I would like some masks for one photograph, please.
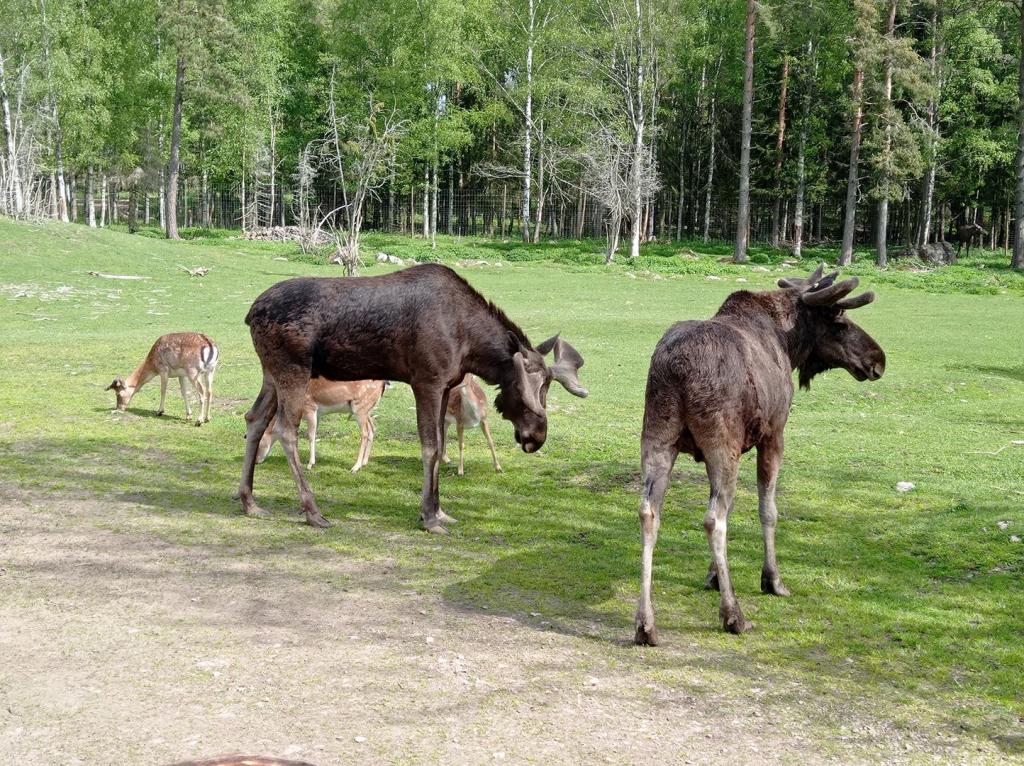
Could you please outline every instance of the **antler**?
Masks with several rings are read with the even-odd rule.
[[[778,283],[782,288],[796,288],[801,290],[800,300],[807,306],[826,306],[831,305],[843,310],[854,309],[872,302],[876,296],[870,291],[852,298],[846,298],[859,284],[858,278],[852,277],[837,283],[838,269],[822,277],[825,264],[821,264],[808,278],[781,278]]]
[[[537,345],[536,350],[543,356],[554,350],[554,363],[548,367],[552,378],[556,380],[568,391],[577,397],[584,398],[588,397],[588,390],[582,386],[578,378],[578,369],[583,366],[584,360],[577,350],[556,335]]]

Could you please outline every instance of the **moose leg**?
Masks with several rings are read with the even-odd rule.
[[[165,403],[168,380],[168,373],[161,373],[160,376],[161,392],[160,405],[156,416],[163,416],[165,409]]]
[[[444,416],[447,406],[448,390],[434,387],[413,388],[417,404],[417,422],[420,439],[424,473],[420,518],[421,523],[428,532],[446,535],[447,531],[441,522],[452,519],[441,511],[439,500],[439,471],[440,459],[444,449]]]
[[[492,457],[494,468],[497,473],[501,473],[502,469],[497,457],[493,440],[487,421],[484,418],[481,422],[481,427],[486,438]]]
[[[312,526],[323,528],[331,526],[330,522],[324,517],[320,511],[304,474],[298,454],[298,428],[302,418],[306,392],[309,381],[309,371],[295,372],[282,380],[280,375],[277,380],[277,390],[278,406],[275,429],[275,434],[282,445],[300,495],[301,511],[305,514],[307,523]]]
[[[255,503],[253,496],[253,481],[258,449],[265,454],[261,449],[261,442],[277,408],[277,398],[273,381],[265,374],[262,388],[251,409],[246,413],[245,418],[247,424],[246,447],[238,495],[245,515],[262,517],[270,515]],[[269,451],[272,441],[268,439],[265,451]]]
[[[704,525],[717,572],[720,595],[720,617],[725,631],[740,634],[754,627],[742,614],[731,581],[727,560],[727,529],[729,513],[732,507],[738,470],[738,456],[726,450],[719,449],[705,452],[706,467],[711,487],[708,509],[704,518]]]
[[[778,516],[775,501],[776,483],[783,452],[781,438],[777,441],[772,441],[761,444],[757,449],[757,464],[759,511],[764,540],[764,561],[761,577],[761,589],[763,593],[784,596],[791,594],[782,582],[776,558],[775,541],[775,534]]]
[[[653,554],[660,525],[660,518],[664,497],[678,450],[674,444],[656,446],[645,443],[643,447],[642,469],[643,473],[643,490],[639,511],[642,539],[642,557],[641,594],[635,618],[635,631],[634,642],[643,645],[656,646],[658,641],[651,595],[652,581]]]

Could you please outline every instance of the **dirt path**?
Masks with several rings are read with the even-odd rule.
[[[164,764],[185,758],[244,751],[305,759],[321,766],[349,763],[696,763],[936,763],[1001,761],[997,748],[890,725],[867,714],[864,705],[811,696],[768,679],[745,679],[742,695],[721,689],[719,670],[678,637],[668,647],[646,650],[561,633],[518,619],[456,608],[436,595],[397,591],[386,562],[350,561],[321,547],[261,548],[258,523],[233,518],[241,545],[223,546],[170,544],[160,534],[161,517],[129,504],[21,492],[10,484],[0,487],[0,762],[28,766],[71,764]],[[686,683],[668,682],[663,669],[683,667]]]

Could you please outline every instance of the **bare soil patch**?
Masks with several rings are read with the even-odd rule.
[[[27,766],[66,764],[158,764],[234,752],[261,753],[319,764],[428,763],[930,763],[1006,761],[996,745],[873,716],[871,701],[821,697],[788,678],[739,677],[682,635],[665,636],[669,645],[652,651],[585,635],[568,635],[514,615],[494,615],[449,603],[437,594],[398,589],[388,561],[353,561],[317,544],[316,532],[286,549],[261,542],[261,522],[238,517],[216,520],[224,544],[174,543],[174,520],[143,506],[88,497],[25,492],[10,484],[0,486],[0,761]]]

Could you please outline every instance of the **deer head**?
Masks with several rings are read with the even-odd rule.
[[[116,399],[116,409],[119,411],[124,411],[134,395],[135,387],[127,385],[119,375],[114,380],[105,390],[111,390],[115,391]]]
[[[545,442],[547,429],[546,398],[548,389],[552,380],[556,380],[573,395],[583,398],[589,393],[580,383],[577,372],[584,363],[582,356],[569,344],[556,335],[543,342],[535,350],[524,344],[514,333],[508,333],[509,349],[512,354],[512,377],[503,384],[494,404],[503,417],[512,422],[515,428],[515,439],[526,453],[538,451]],[[554,363],[548,367],[543,357],[554,350]]]
[[[799,318],[800,340],[797,362],[801,387],[808,388],[812,378],[819,373],[832,368],[844,368],[858,381],[879,379],[884,372],[886,360],[884,352],[874,339],[848,317],[846,312],[871,303],[876,296],[870,291],[854,297],[847,297],[860,284],[856,276],[836,283],[839,271],[823,276],[823,266],[819,266],[807,279],[792,278],[779,280],[779,287],[795,290]]]

